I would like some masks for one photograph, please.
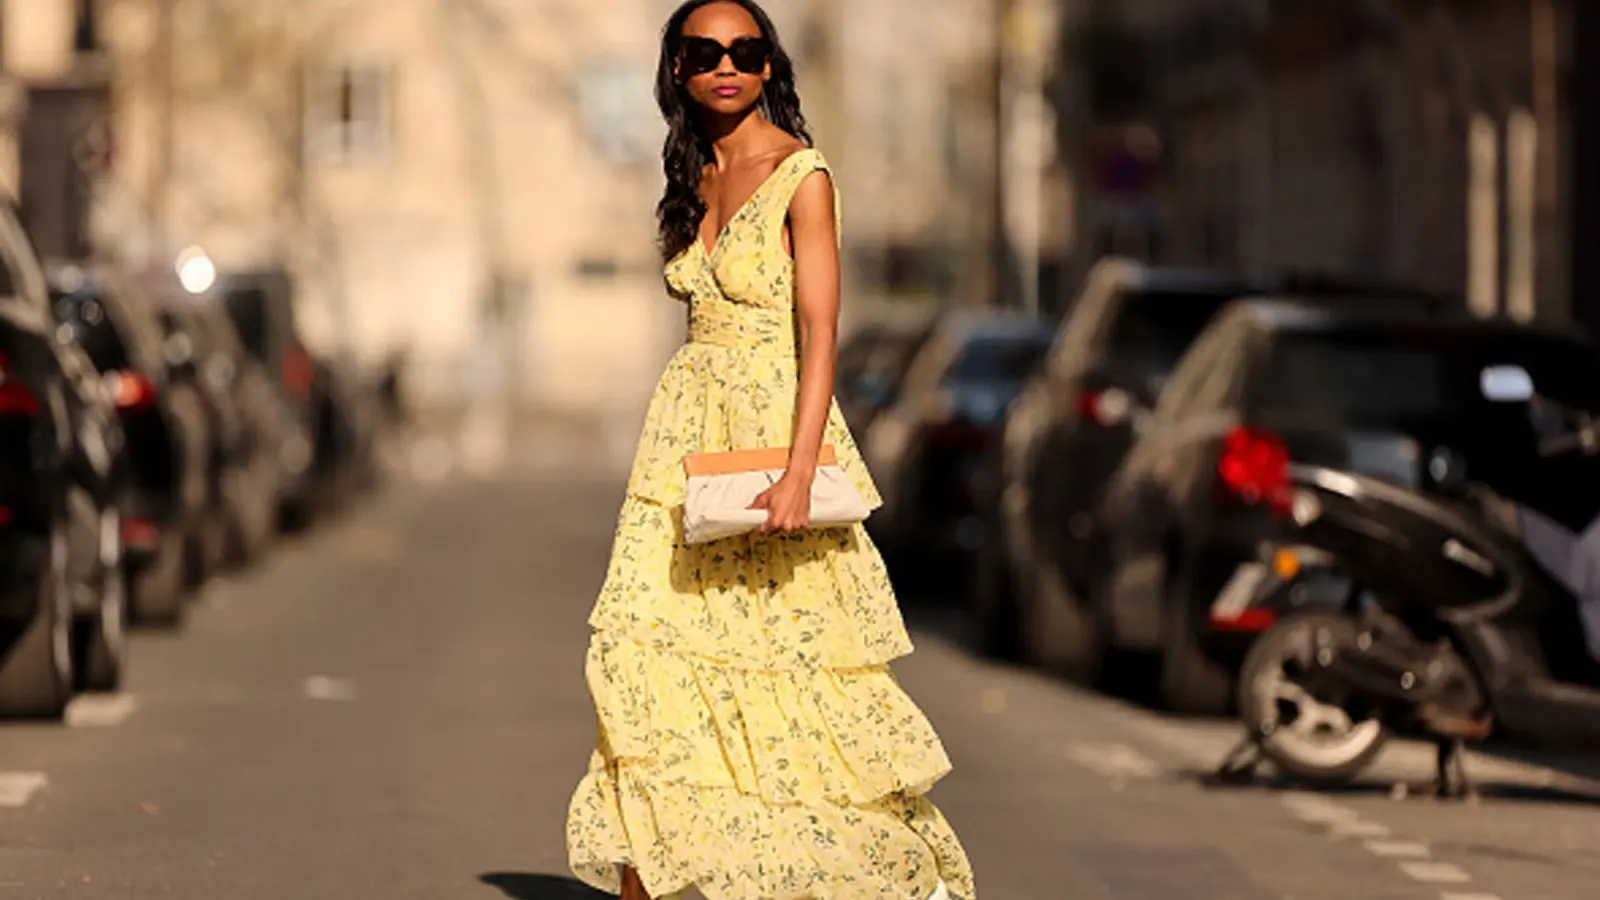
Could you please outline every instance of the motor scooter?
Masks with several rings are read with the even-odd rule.
[[[1454,799],[1473,795],[1461,752],[1466,743],[1501,734],[1545,744],[1600,746],[1600,479],[1595,478],[1600,441],[1595,412],[1568,408],[1537,394],[1525,369],[1506,365],[1483,370],[1484,397],[1539,418],[1534,473],[1508,488],[1474,480],[1461,456],[1437,447],[1427,463],[1427,489],[1356,473],[1311,466],[1291,466],[1283,486],[1290,525],[1287,538],[1264,546],[1260,563],[1242,569],[1212,605],[1212,619],[1235,617],[1275,622],[1249,650],[1238,683],[1239,713],[1247,732],[1213,776],[1224,783],[1247,778],[1263,758],[1293,779],[1324,786],[1352,781],[1372,764],[1394,730],[1423,734],[1438,744],[1437,773],[1427,792]]]

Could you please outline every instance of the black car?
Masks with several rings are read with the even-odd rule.
[[[1159,687],[1166,704],[1185,711],[1208,712],[1225,709],[1240,660],[1257,632],[1270,623],[1255,617],[1211,616],[1211,611],[1242,566],[1259,563],[1263,542],[1282,536],[1282,517],[1289,512],[1288,466],[1302,463],[1361,474],[1420,489],[1439,451],[1459,455],[1470,471],[1492,483],[1516,485],[1543,471],[1528,465],[1530,432],[1526,408],[1484,400],[1478,375],[1491,361],[1517,361],[1544,372],[1564,360],[1578,360],[1585,373],[1593,368],[1593,349],[1572,335],[1458,316],[1430,318],[1399,307],[1380,312],[1280,300],[1241,302],[1220,316],[1186,355],[1097,508],[1089,597],[1096,655],[1108,650],[1146,651],[1159,661]]]
[[[166,347],[153,299],[140,285],[109,265],[64,263],[53,267],[49,275],[54,316],[62,332],[81,346],[103,378],[115,404],[129,452],[130,478],[122,504],[123,536],[130,579],[129,608],[134,622],[171,626],[181,618],[189,575],[198,555],[209,483],[211,440],[203,398],[193,385],[171,379],[165,357]]]
[[[246,348],[224,306],[212,297],[184,300],[187,316],[199,335],[194,358],[188,363],[223,394],[237,421],[240,461],[228,486],[230,561],[236,564],[250,562],[267,548],[276,530],[283,472],[280,458],[285,441],[287,410],[263,364]]]
[[[1374,303],[1439,315],[1463,306],[1456,298],[1308,274],[1250,278],[1225,273],[1158,267],[1114,258],[1095,265],[1062,324],[1046,361],[1024,387],[1007,417],[1002,443],[999,482],[988,516],[993,539],[985,543],[974,570],[970,603],[983,649],[1000,656],[1019,654],[1034,664],[1083,680],[1099,671],[1091,622],[1084,613],[1099,550],[1090,539],[1104,488],[1134,442],[1138,428],[1173,367],[1218,312],[1236,297],[1265,294],[1289,284],[1300,286],[1302,296],[1339,305]]]
[[[1136,419],[1153,401],[1172,366],[1218,310],[1234,298],[1257,291],[1260,285],[1243,278],[1210,272],[1161,268],[1111,259],[1095,266],[1062,324],[1045,361],[1021,389],[1006,418],[1001,441],[998,484],[986,513],[989,536],[973,569],[971,604],[983,649],[1002,657],[1019,653],[1030,662],[1075,677],[1086,677],[1093,662],[1086,654],[1087,623],[1079,613],[1092,548],[1084,541],[1099,494],[1134,440]]]
[[[1007,410],[1019,389],[1048,350],[1055,329],[1043,320],[1013,312],[967,312],[943,315],[909,365],[903,380],[889,394],[888,401],[861,436],[863,454],[884,498],[884,505],[868,520],[874,536],[887,551],[971,552],[984,539],[978,513],[993,473],[999,435]]]
[[[220,302],[229,317],[244,348],[260,366],[273,388],[276,425],[272,430],[279,444],[273,451],[279,465],[279,519],[295,528],[309,521],[318,499],[316,456],[318,444],[327,442],[318,432],[320,423],[316,363],[300,338],[295,319],[293,278],[278,268],[259,271],[230,273],[219,287]]]
[[[863,435],[876,416],[892,404],[912,361],[932,334],[931,324],[875,323],[859,329],[840,346],[835,373],[837,402],[853,434]]]
[[[126,599],[122,565],[122,522],[118,505],[127,470],[123,436],[106,390],[86,356],[59,331],[52,319],[44,274],[12,210],[0,207],[0,717],[59,718],[76,690],[113,690],[119,685],[126,664]]]

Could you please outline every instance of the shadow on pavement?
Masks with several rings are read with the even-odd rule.
[[[508,872],[481,874],[477,880],[500,890],[504,896],[518,900],[594,900],[608,896],[589,887],[569,877],[545,874]]]

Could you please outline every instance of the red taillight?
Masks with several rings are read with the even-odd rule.
[[[311,358],[299,346],[290,348],[286,353],[283,364],[283,379],[286,389],[295,396],[301,397],[308,393],[314,377],[314,367]]]
[[[0,415],[37,415],[40,409],[37,399],[24,385],[11,379],[9,372],[9,361],[0,354]]]
[[[158,545],[160,538],[160,530],[156,523],[149,519],[134,517],[127,517],[122,520],[121,527],[122,540],[125,547],[136,550],[152,550]]]
[[[1214,612],[1210,618],[1211,627],[1215,630],[1252,633],[1265,631],[1277,622],[1277,614],[1274,610],[1262,608],[1249,608],[1230,615],[1220,615]]]
[[[1224,437],[1222,454],[1218,464],[1218,474],[1224,487],[1234,496],[1248,504],[1265,504],[1275,512],[1287,512],[1291,502],[1289,483],[1289,452],[1279,437],[1263,430],[1236,426]]]
[[[1081,418],[1096,425],[1107,428],[1116,426],[1127,420],[1132,408],[1131,398],[1125,392],[1115,389],[1108,389],[1103,391],[1085,390],[1078,395],[1078,412]]]
[[[117,408],[127,410],[149,408],[156,403],[157,391],[154,383],[147,377],[139,373],[130,371],[117,371],[108,373],[106,380],[114,402]]]

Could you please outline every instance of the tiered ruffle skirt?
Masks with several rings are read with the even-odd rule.
[[[663,897],[695,885],[708,900],[925,900],[943,879],[956,900],[975,898],[971,870],[956,834],[924,794],[951,766],[930,723],[894,679],[887,663],[912,650],[883,563],[862,528],[814,529],[783,537],[739,536],[696,546],[682,543],[681,507],[631,490],[623,502],[605,582],[594,611],[586,674],[598,715],[599,739],[587,773],[572,798],[568,821],[568,851],[573,872],[595,888],[617,893],[619,865],[635,867],[653,897]],[[684,362],[681,352],[662,381],[641,446],[641,464],[661,431],[693,436],[694,451],[762,446],[730,438],[727,426],[695,430],[662,406],[675,388],[674,367]],[[679,410],[708,409],[698,403],[679,403]]]

